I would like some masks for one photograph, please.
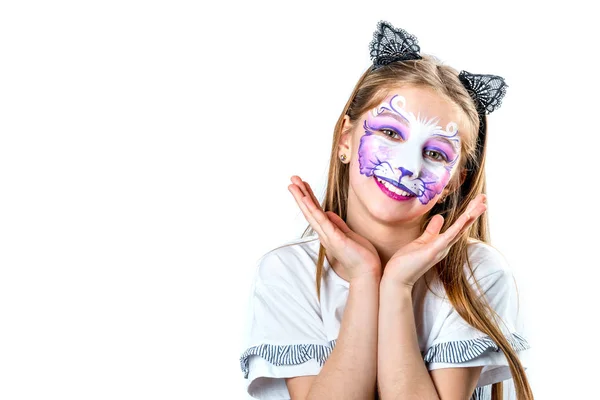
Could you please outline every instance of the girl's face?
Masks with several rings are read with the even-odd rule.
[[[350,192],[373,213],[387,219],[413,219],[421,217],[433,207],[455,172],[461,155],[461,140],[458,127],[458,112],[454,105],[431,90],[410,86],[390,91],[382,103],[363,114],[353,126],[350,135],[341,138],[350,147],[348,141],[351,136]],[[341,153],[347,153],[350,149],[341,147]]]

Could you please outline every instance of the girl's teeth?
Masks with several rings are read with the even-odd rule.
[[[412,196],[411,194],[401,190],[386,181],[380,180],[382,179],[377,178],[379,182],[383,184],[387,189],[396,194],[398,194],[405,197]]]

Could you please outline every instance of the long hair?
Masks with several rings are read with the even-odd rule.
[[[468,203],[479,194],[486,192],[485,165],[487,124],[484,116],[480,116],[471,97],[458,78],[458,72],[450,66],[443,65],[432,56],[424,55],[422,59],[392,63],[374,70],[368,69],[360,78],[339,117],[334,129],[328,177],[324,200],[321,205],[324,211],[333,211],[345,221],[347,214],[349,178],[349,164],[340,163],[337,156],[344,116],[348,115],[352,122],[359,120],[362,114],[379,104],[387,94],[386,89],[407,85],[431,89],[451,102],[460,110],[463,133],[461,137],[462,155],[458,170],[447,186],[450,191],[443,202],[436,204],[425,217],[421,228],[422,232],[435,213],[444,216],[444,230],[451,226],[466,209]],[[478,296],[473,290],[464,271],[465,264],[473,277],[473,269],[468,257],[467,249],[469,237],[489,244],[487,213],[484,213],[459,239],[451,248],[447,256],[433,267],[434,277],[442,283],[449,300],[461,317],[471,326],[489,336],[503,352],[508,361],[518,400],[533,400],[533,395],[523,367],[516,353],[499,327],[498,316],[483,296]],[[320,300],[320,287],[326,250],[320,244],[316,272],[316,285],[317,295]],[[492,400],[501,400],[503,387],[501,382],[492,385]],[[315,234],[310,224],[301,237]],[[482,290],[476,280],[477,289]]]

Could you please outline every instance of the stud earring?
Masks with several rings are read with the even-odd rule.
[[[340,160],[343,162],[345,162],[347,158],[345,154],[341,154],[343,155],[340,155]]]

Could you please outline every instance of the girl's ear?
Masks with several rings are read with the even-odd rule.
[[[342,123],[342,129],[341,127],[342,133],[346,133],[351,130],[353,125],[350,119],[349,115],[345,114]]]
[[[338,158],[345,154],[345,160],[350,160],[352,153],[352,130],[353,126],[348,115],[345,115],[342,122],[341,133],[340,138],[338,144]]]

